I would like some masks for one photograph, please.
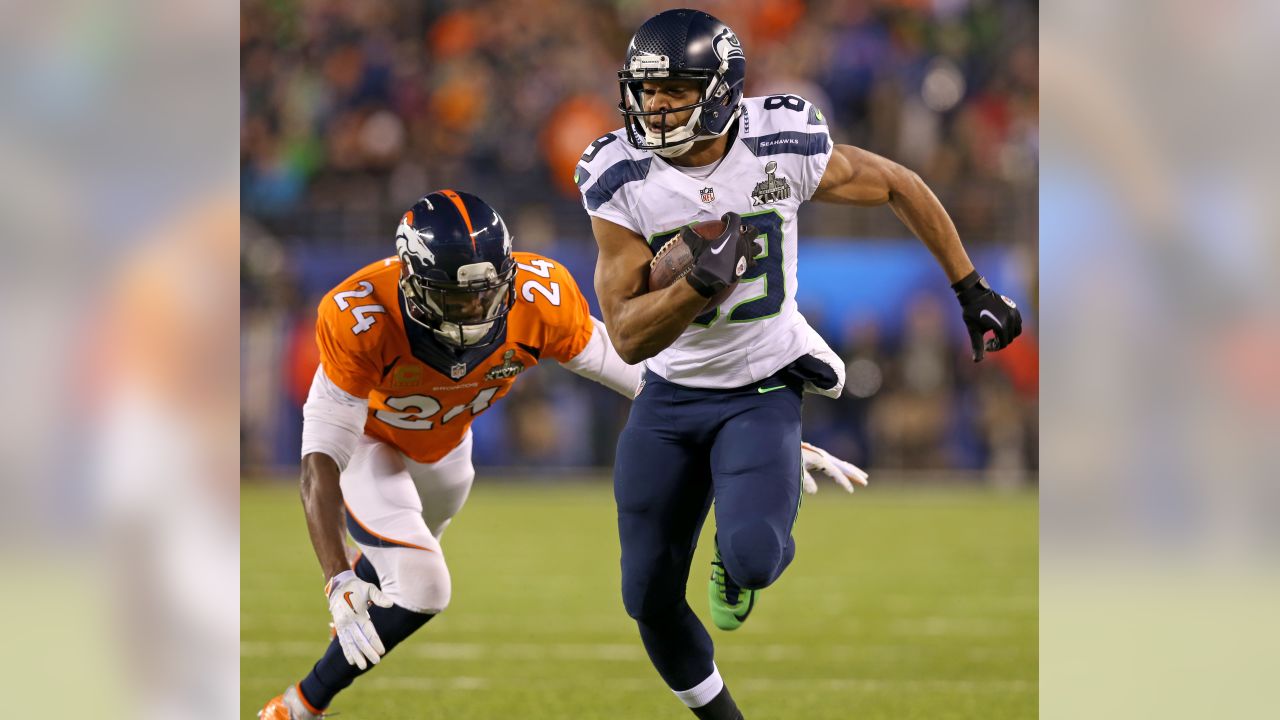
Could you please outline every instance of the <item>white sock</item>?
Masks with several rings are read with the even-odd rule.
[[[678,698],[691,708],[696,708],[704,706],[716,697],[724,687],[724,682],[714,663],[712,673],[705,679],[693,688],[681,691],[673,691]]]

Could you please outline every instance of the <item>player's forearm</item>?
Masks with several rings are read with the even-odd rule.
[[[972,272],[974,268],[961,242],[952,220],[934,194],[917,174],[900,166],[894,174],[888,203],[901,221],[925,244],[947,275],[949,282],[954,283]]]
[[[346,557],[343,524],[343,500],[339,482],[340,473],[336,461],[322,453],[310,453],[303,458],[300,485],[300,492],[311,541],[326,580],[350,568]]]
[[[607,327],[599,320],[592,317],[593,332],[586,346],[574,357],[563,363],[563,367],[581,376],[602,384],[621,394],[629,400],[634,398],[644,369],[640,366],[628,364],[619,356],[608,335]]]
[[[634,364],[654,356],[673,343],[699,314],[707,301],[686,282],[679,281],[664,289],[643,294],[617,303],[612,318],[608,318],[608,329],[611,340],[620,357],[628,364]]]

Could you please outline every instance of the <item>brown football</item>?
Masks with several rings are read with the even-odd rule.
[[[662,289],[684,278],[693,269],[694,261],[691,249],[678,233],[658,250],[650,265],[649,290],[653,291]],[[692,229],[701,237],[709,240],[718,237],[725,229],[725,223],[719,220],[710,220],[691,225]],[[708,299],[701,312],[707,312],[715,308],[731,294],[736,283],[726,287]]]

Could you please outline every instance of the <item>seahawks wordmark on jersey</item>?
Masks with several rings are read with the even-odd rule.
[[[797,209],[815,193],[834,148],[821,111],[796,95],[744,98],[738,130],[721,162],[709,175],[679,170],[651,152],[636,149],[628,143],[622,129],[593,141],[580,161],[575,178],[589,214],[631,229],[644,238],[654,252],[686,225],[718,218],[732,210],[760,231],[756,262],[718,309],[698,317],[672,345],[644,363],[648,369],[673,382],[691,387],[728,388],[745,386],[769,376],[804,354],[812,354],[832,365],[841,381],[833,388],[809,388],[827,394],[837,394],[843,382],[843,364],[798,312],[795,297],[797,286]]]

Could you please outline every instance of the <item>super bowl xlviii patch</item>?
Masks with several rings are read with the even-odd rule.
[[[791,197],[791,190],[788,179],[776,177],[777,161],[770,161],[765,165],[766,179],[757,183],[751,195],[754,207],[780,202]]]
[[[525,370],[525,365],[514,359],[515,353],[515,349],[510,349],[504,352],[502,363],[490,369],[485,376],[486,380],[504,379],[514,377]]]
[[[451,366],[450,373],[450,377],[453,379],[460,379],[467,374],[467,365],[464,363],[456,363]]]

